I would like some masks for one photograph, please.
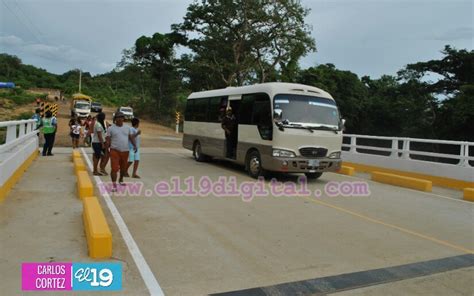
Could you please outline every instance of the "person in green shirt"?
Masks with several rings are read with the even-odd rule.
[[[42,155],[45,156],[52,156],[52,150],[54,145],[56,129],[57,127],[57,121],[56,117],[52,116],[52,112],[51,111],[47,111],[44,118],[42,118],[41,123],[41,130],[44,136],[45,142],[43,148]]]

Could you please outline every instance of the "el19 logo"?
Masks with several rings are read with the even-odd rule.
[[[120,263],[73,263],[73,290],[86,290],[103,291],[122,290],[122,269]]]
[[[89,282],[92,287],[96,287],[101,286],[106,287],[110,286],[113,281],[113,274],[110,269],[105,268],[100,270],[99,273],[100,282],[97,281],[97,269],[93,268],[80,268],[75,272],[74,277],[80,282],[86,281]]]

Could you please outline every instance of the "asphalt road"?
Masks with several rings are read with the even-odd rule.
[[[444,195],[420,192],[331,173],[325,174],[321,179],[307,183],[308,196],[302,196],[301,191],[293,194],[289,191],[281,196],[269,195],[249,198],[240,192],[223,197],[222,192],[193,197],[170,193],[166,198],[159,182],[173,184],[174,177],[184,186],[186,177],[209,177],[213,182],[224,176],[229,185],[234,176],[238,188],[245,183],[256,183],[238,166],[223,162],[199,163],[193,160],[189,151],[177,148],[143,148],[140,172],[141,191],[133,194],[111,194],[111,198],[157,282],[166,295],[201,295],[268,286],[270,291],[276,291],[273,285],[409,264],[417,271],[423,262],[444,258],[450,262],[457,259],[459,255],[472,254],[474,248],[473,219],[473,204],[453,198],[458,192],[444,191]],[[473,270],[469,262],[466,268],[445,268],[443,272],[433,269],[422,277],[417,273],[397,284],[400,279],[392,278],[365,290],[359,289],[357,277],[343,289],[332,291],[357,295],[396,294],[401,285],[410,294],[453,295],[471,295]],[[345,193],[350,184],[358,184],[357,196],[342,196],[335,193],[336,184],[346,184]],[[294,183],[298,181],[298,175],[277,176],[279,181]],[[120,230],[113,225],[114,239],[121,239]],[[117,252],[124,253],[125,244],[119,243]],[[367,185],[368,193],[360,190],[361,183]],[[269,189],[272,183],[266,179],[264,188]],[[109,222],[115,219],[108,213]],[[109,181],[108,177],[101,177],[104,182]],[[205,182],[201,189],[210,187]],[[329,183],[335,185],[327,191]]]

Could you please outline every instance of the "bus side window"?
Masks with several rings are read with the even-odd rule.
[[[242,98],[239,114],[239,124],[246,124],[253,125],[257,126],[259,132],[262,139],[268,140],[272,140],[272,132],[271,107],[271,103],[270,99],[268,95],[263,93],[257,93],[255,94],[251,94],[243,95]]]
[[[220,122],[220,112],[221,98],[219,97],[209,98],[209,117],[208,121],[211,122]]]
[[[194,121],[194,101],[196,100],[187,100],[186,106],[184,119],[187,121]]]
[[[240,124],[252,124],[252,116],[255,97],[254,95],[243,95],[242,97],[240,106],[239,111],[237,117],[239,125]]]
[[[208,121],[209,98],[200,98],[199,99],[195,99],[194,108],[194,120],[200,122],[204,122]]]
[[[265,94],[258,94],[255,99],[252,117],[252,124],[257,125],[261,137],[265,140],[272,140],[272,133],[273,129],[271,111],[271,105],[270,98]]]

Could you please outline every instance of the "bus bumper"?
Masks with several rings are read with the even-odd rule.
[[[341,167],[342,163],[342,159],[319,158],[315,159],[301,158],[282,158],[270,157],[263,161],[263,165],[264,169],[271,171],[294,173],[304,173],[327,172],[333,172],[338,171]]]

